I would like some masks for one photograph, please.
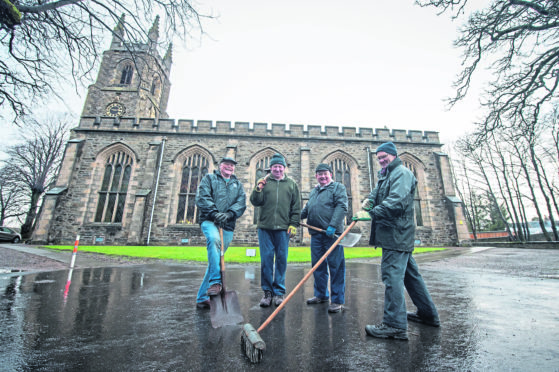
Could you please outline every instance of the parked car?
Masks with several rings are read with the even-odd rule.
[[[21,240],[21,235],[12,229],[7,227],[0,227],[0,241],[9,241],[13,243],[19,243]]]

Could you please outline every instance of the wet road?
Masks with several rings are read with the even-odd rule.
[[[312,277],[261,334],[267,346],[262,362],[253,366],[240,350],[240,326],[212,329],[209,312],[195,309],[195,296],[206,265],[165,263],[123,267],[100,267],[75,269],[68,283],[69,270],[34,273],[0,273],[0,369],[4,371],[44,370],[115,371],[222,371],[259,370],[358,371],[362,370],[397,371],[559,371],[559,296],[559,250],[497,249],[475,249],[459,255],[419,256],[420,268],[440,313],[441,327],[435,328],[409,323],[409,341],[380,340],[366,336],[364,326],[382,321],[383,290],[378,263],[348,262],[347,267],[346,311],[338,314],[327,314],[327,304],[309,306],[303,301],[312,295]],[[228,289],[236,291],[245,320],[257,328],[274,309],[260,309],[259,267],[229,264],[226,270]],[[306,265],[290,265],[287,274],[289,288],[293,288],[309,269]]]

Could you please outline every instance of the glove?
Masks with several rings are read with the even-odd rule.
[[[297,228],[293,226],[289,226],[287,232],[290,236],[291,237],[297,234]]]
[[[260,178],[257,182],[257,188],[258,190],[262,190],[266,184],[267,182],[267,177],[262,177],[264,178]]]
[[[368,198],[364,200],[362,204],[362,209],[367,210],[369,210],[371,207],[371,200]]]
[[[331,226],[328,226],[328,227],[325,232],[328,237],[332,238],[334,236],[335,232],[335,228]]]
[[[214,221],[221,226],[222,225],[226,223],[228,219],[228,216],[229,212],[224,212],[226,213],[217,213],[215,217]]]

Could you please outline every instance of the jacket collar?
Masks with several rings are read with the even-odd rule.
[[[222,178],[225,179],[221,174],[219,170],[220,169],[215,169],[214,172],[215,175],[217,175]],[[234,175],[233,173],[229,179],[231,180],[236,179],[235,173]]]
[[[401,158],[397,157],[388,165],[386,173],[382,174],[382,169],[378,171],[378,175],[379,179],[383,179],[387,177],[395,168],[403,164],[402,163]]]

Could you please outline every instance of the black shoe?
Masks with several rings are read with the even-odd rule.
[[[322,299],[317,297],[313,297],[306,300],[307,305],[308,304],[318,304],[329,301],[327,300],[329,299]]]
[[[211,285],[207,292],[208,296],[215,296],[220,294],[222,289],[222,288],[221,284],[217,283]]]
[[[365,329],[367,334],[370,336],[380,338],[391,338],[403,340],[408,340],[407,330],[405,329],[394,328],[387,325],[383,323],[375,326],[371,325],[366,325]]]
[[[336,313],[341,312],[344,308],[343,304],[332,303],[329,305],[328,312],[331,313]]]
[[[210,301],[209,299],[201,302],[197,302],[196,307],[199,309],[210,309]]]
[[[425,324],[434,327],[438,327],[440,326],[440,322],[438,318],[433,318],[421,317],[416,313],[408,312],[407,314],[407,318],[408,320],[413,322]]]
[[[274,304],[275,306],[279,306],[284,300],[284,296],[282,295],[278,295],[280,296],[275,296],[274,299]]]
[[[266,291],[265,290],[264,295],[261,300],[259,305],[262,307],[269,307],[271,303],[272,299],[272,294],[270,291]]]

